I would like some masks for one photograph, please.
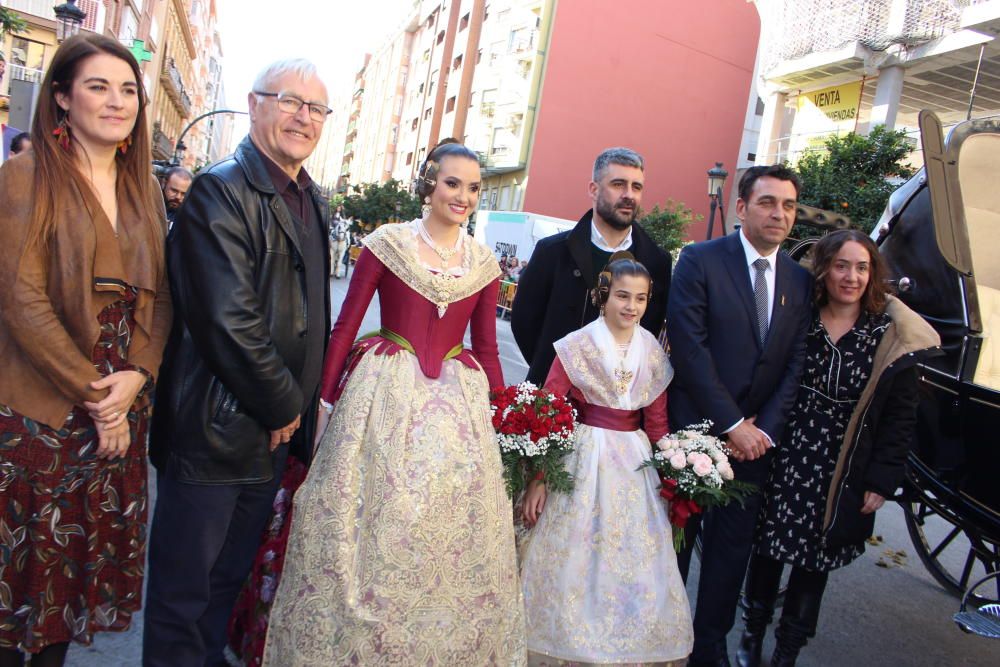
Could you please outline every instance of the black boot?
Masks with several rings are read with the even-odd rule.
[[[743,615],[745,625],[736,654],[736,664],[740,667],[760,667],[764,636],[767,628],[772,619],[783,566],[782,562],[754,553],[750,561],[745,592],[747,605]]]
[[[823,595],[827,579],[827,572],[816,572],[794,567],[790,577],[781,617],[775,633],[777,643],[771,662],[771,667],[794,667],[800,651],[815,634]]]

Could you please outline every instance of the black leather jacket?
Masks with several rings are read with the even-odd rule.
[[[273,477],[268,432],[284,426],[303,414],[301,434],[311,444],[316,396],[304,396],[300,386],[305,357],[307,316],[305,269],[295,223],[267,173],[261,154],[247,137],[232,156],[202,170],[192,184],[168,241],[167,260],[176,316],[160,372],[150,440],[150,457],[160,473],[185,482],[210,484],[263,482]],[[312,194],[323,226],[322,242],[328,243],[328,213],[314,187]],[[328,291],[324,304],[326,336],[330,332]]]

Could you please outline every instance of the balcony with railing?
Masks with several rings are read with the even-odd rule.
[[[6,0],[3,4],[5,8],[14,10],[20,13],[55,21],[54,7],[63,3],[53,0]],[[77,6],[87,14],[82,24],[82,28],[92,31],[98,31],[104,27],[106,10],[103,3],[99,0],[77,0]]]
[[[9,90],[10,82],[15,80],[32,82],[37,84],[41,83],[44,76],[44,70],[26,67],[8,62],[6,72],[7,74],[0,83],[0,96],[5,96],[9,95]],[[6,99],[3,101],[4,109],[8,108]]]
[[[185,89],[181,75],[173,58],[165,58],[163,67],[161,71],[160,80],[164,85],[165,90],[178,109],[182,117],[186,119],[191,115],[191,111],[192,105],[191,100]]]
[[[170,139],[160,128],[158,122],[153,126],[152,141],[152,154],[154,159],[167,160],[171,158],[173,154],[173,143]]]
[[[37,83],[41,83],[44,76],[44,70],[40,69],[30,68],[19,65],[8,63],[7,70],[10,79]]]

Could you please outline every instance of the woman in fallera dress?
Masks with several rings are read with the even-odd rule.
[[[418,193],[425,201],[425,216],[408,224],[384,225],[367,237],[329,345],[321,395],[331,414],[307,478],[297,493],[284,569],[273,607],[264,656],[266,665],[524,665],[525,659],[523,602],[517,576],[511,506],[503,485],[500,455],[491,424],[489,388],[503,384],[495,332],[495,309],[500,271],[493,253],[473,240],[463,227],[479,200],[480,172],[476,154],[458,143],[442,143],[431,151],[419,174]],[[382,330],[353,343],[374,292],[379,291]],[[463,335],[471,321],[472,350],[462,348]]]
[[[522,575],[527,623],[529,665],[660,664],[684,661],[691,651],[693,638],[688,598],[678,570],[666,505],[659,495],[660,482],[655,469],[638,467],[652,455],[651,445],[668,432],[666,390],[674,372],[655,337],[639,325],[652,290],[648,270],[626,253],[617,253],[599,277],[594,296],[603,316],[554,343],[557,355],[544,386],[558,395],[569,395],[579,414],[575,448],[566,458],[566,469],[575,477],[573,493],[547,495],[544,480],[533,480],[524,499],[524,519],[531,528],[523,552]]]

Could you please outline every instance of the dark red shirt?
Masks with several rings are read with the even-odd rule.
[[[306,354],[303,368],[301,388],[306,401],[311,401],[320,381],[326,340],[326,317],[328,286],[328,234],[324,228],[310,190],[314,183],[304,168],[300,168],[295,182],[276,164],[260,151],[263,162],[275,188],[287,207],[295,224],[306,278],[307,332]]]

